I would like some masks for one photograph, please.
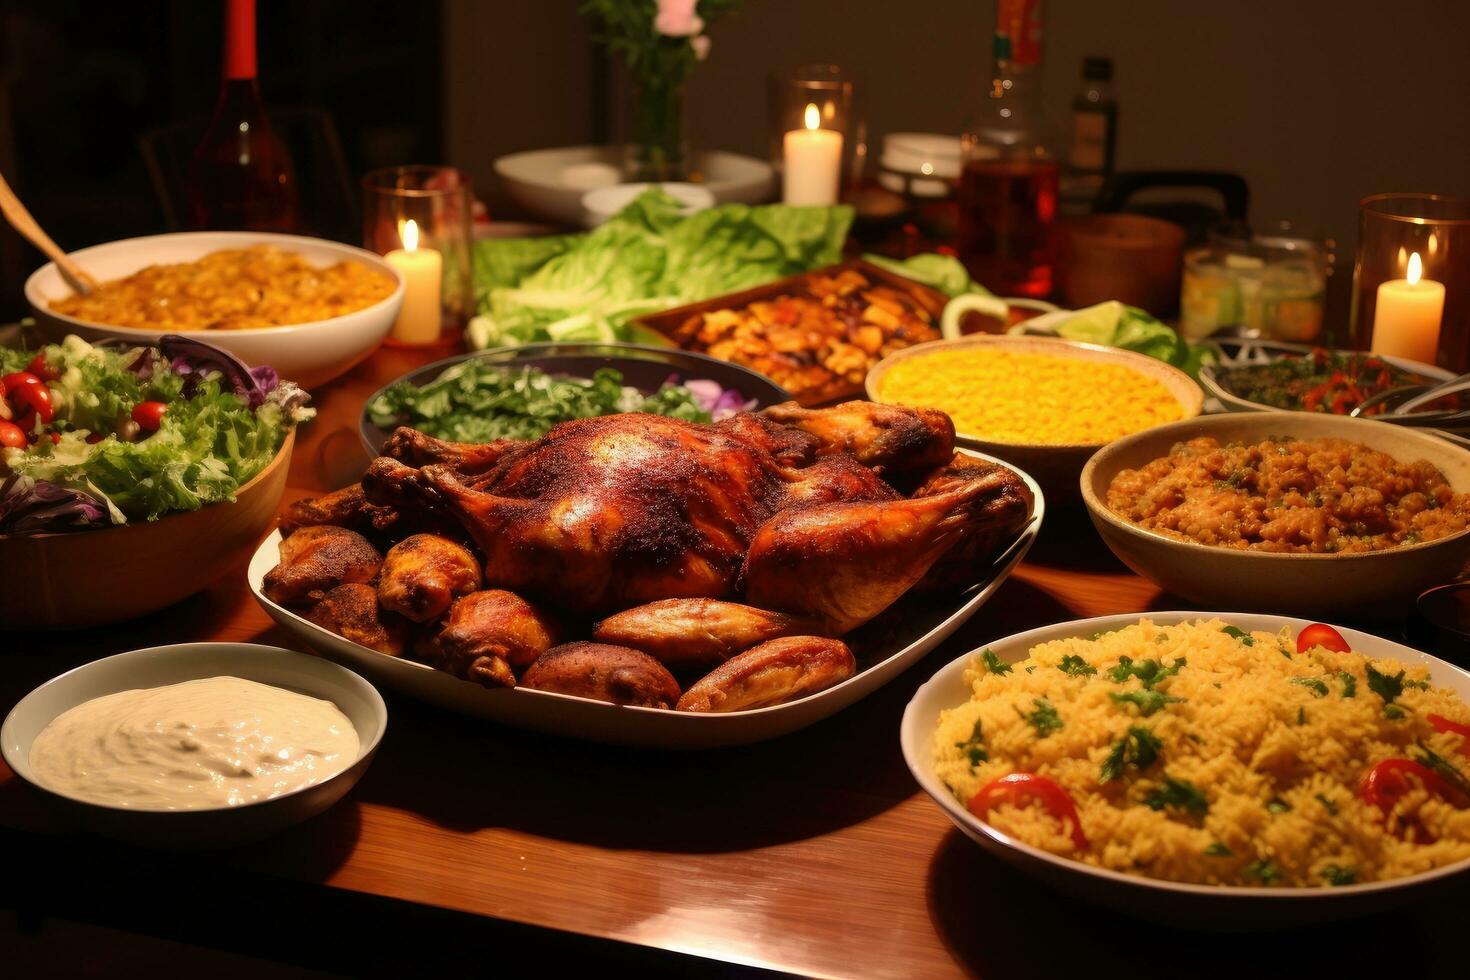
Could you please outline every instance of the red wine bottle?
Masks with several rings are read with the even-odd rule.
[[[225,0],[224,62],[219,98],[205,135],[191,157],[185,180],[185,202],[189,226],[202,230],[252,230],[290,232],[299,230],[298,184],[285,146],[269,125],[257,82],[255,0]]]

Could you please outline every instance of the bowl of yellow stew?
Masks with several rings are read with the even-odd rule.
[[[1099,448],[1125,436],[1200,415],[1204,392],[1186,373],[1142,354],[1081,342],[1041,337],[984,335],[921,344],[889,355],[869,373],[864,386],[871,401],[940,409],[953,417],[959,442],[1025,468],[1036,477],[1050,499],[1078,501],[1080,469]]]

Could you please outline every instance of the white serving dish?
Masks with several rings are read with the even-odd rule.
[[[1333,888],[1224,887],[1179,883],[1126,875],[1061,857],[1020,842],[972,815],[933,771],[933,734],[941,711],[964,703],[972,694],[963,674],[978,650],[949,663],[918,689],[905,710],[900,729],[901,751],[914,778],[962,832],[997,857],[1057,889],[1081,899],[1147,919],[1200,930],[1223,931],[1284,928],[1366,914],[1421,899],[1438,884],[1470,869],[1470,860],[1406,878]],[[1310,621],[1273,615],[1184,611],[1122,614],[1057,624],[1013,635],[984,645],[1005,663],[1022,661],[1032,647],[1052,640],[1116,629],[1144,618],[1166,625],[1202,618],[1218,617],[1242,629],[1275,631],[1287,625],[1296,633]],[[1470,701],[1470,673],[1431,656],[1370,634],[1339,627],[1341,634],[1360,653],[1428,667],[1433,682]]]
[[[82,829],[134,844],[171,849],[227,847],[263,838],[326,811],[354,786],[369,766],[387,726],[387,709],[379,693],[360,676],[336,664],[298,652],[253,644],[212,642],[178,644],[131,651],[84,664],[39,686],[14,707],[0,727],[0,754],[17,775],[47,797],[64,819]],[[179,811],[150,810],[108,806],[64,796],[37,784],[29,762],[33,739],[59,714],[94,698],[133,689],[156,687],[216,676],[232,676],[280,687],[333,702],[352,721],[360,740],[359,758],[353,765],[325,781],[267,800],[226,808]]]
[[[404,287],[401,275],[381,257],[366,250],[317,238],[260,232],[182,232],[115,241],[71,252],[69,256],[100,282],[123,278],[151,265],[191,262],[217,251],[266,244],[297,254],[319,268],[345,261],[357,261],[392,276],[399,285],[389,297],[365,309],[327,320],[275,327],[228,330],[161,331],[94,323],[53,312],[47,303],[72,294],[53,262],[40,267],[27,280],[23,291],[40,329],[55,341],[71,333],[90,341],[116,336],[140,344],[156,342],[163,333],[179,333],[227,349],[252,366],[266,364],[275,368],[281,376],[309,389],[343,374],[376,350],[391,329],[401,307]]]
[[[604,164],[621,170],[627,158],[627,148],[618,146],[577,146],[518,152],[494,160],[494,167],[510,196],[519,204],[541,217],[555,220],[567,225],[580,225],[583,219],[582,195],[590,189],[585,181],[563,179],[563,172],[572,167],[574,176],[588,164]],[[762,203],[770,198],[774,188],[774,171],[769,163],[750,157],[722,151],[705,151],[693,153],[690,170],[701,175],[700,185],[709,191],[717,203]]]
[[[356,669],[377,683],[451,710],[531,730],[601,742],[661,748],[698,749],[758,742],[803,728],[831,715],[877,690],[938,646],[985,604],[1029,551],[1043,519],[1045,507],[1042,491],[1026,473],[1016,470],[1036,497],[1032,520],[992,570],[983,587],[958,597],[952,606],[901,623],[895,651],[834,687],[786,704],[739,712],[707,714],[618,705],[556,693],[522,688],[491,690],[413,661],[391,657],[352,642],[267,599],[262,590],[263,576],[279,562],[280,532],[273,533],[258,549],[248,567],[248,583],[258,602],[274,620],[325,657]],[[1001,462],[974,452],[980,458]]]

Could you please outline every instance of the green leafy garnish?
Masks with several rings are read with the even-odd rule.
[[[1319,793],[1314,796],[1322,805],[1328,814],[1334,816],[1338,815],[1338,809],[1337,805],[1323,794]]]
[[[1391,720],[1402,720],[1406,715],[1405,709],[1398,705],[1394,704],[1387,704],[1384,709],[1384,716]]]
[[[1216,841],[1209,845],[1204,852],[1205,856],[1220,857],[1226,857],[1233,856],[1233,851],[1221,842]]]
[[[1282,877],[1282,873],[1277,865],[1273,861],[1263,859],[1252,863],[1244,869],[1245,874],[1258,879],[1263,885],[1269,885],[1278,880]]]
[[[1200,790],[1187,780],[1178,779],[1165,775],[1163,779],[1164,785],[1146,795],[1143,802],[1152,810],[1162,810],[1170,806],[1194,814],[1204,814],[1209,810],[1208,800]]]
[[[1307,724],[1307,716],[1304,707],[1299,707],[1297,715],[1297,723],[1299,726]]]
[[[1292,809],[1290,804],[1278,797],[1268,801],[1266,808],[1273,814],[1279,814],[1288,812]]]
[[[1131,677],[1137,677],[1145,688],[1151,689],[1159,682],[1178,673],[1187,663],[1186,658],[1181,657],[1168,667],[1163,667],[1161,662],[1150,658],[1136,662],[1130,657],[1124,655],[1119,658],[1118,664],[1107,672],[1106,676],[1116,683],[1124,683]]]
[[[1058,666],[1061,671],[1071,676],[1089,676],[1097,673],[1097,669],[1088,663],[1080,656],[1068,654],[1063,657]]]
[[[1110,635],[1116,631],[1108,630],[1100,630],[1091,634],[1088,638],[1090,642],[1095,642],[1106,636]]]
[[[1325,697],[1328,693],[1328,688],[1323,680],[1316,678],[1298,677],[1290,679],[1290,683],[1308,688],[1318,697]]]
[[[1033,699],[1033,711],[1028,714],[1022,713],[1020,709],[1016,709],[1017,713],[1036,730],[1038,739],[1044,738],[1053,732],[1062,729],[1064,725],[1055,708],[1045,697]]]
[[[1249,633],[1233,626],[1224,626],[1222,632],[1237,639],[1243,644],[1247,646],[1253,646],[1255,641]]]
[[[1470,797],[1470,781],[1452,764],[1429,748],[1421,739],[1416,743],[1420,751],[1415,760],[1434,771],[1467,797]]]
[[[1113,701],[1120,704],[1130,703],[1138,707],[1141,717],[1148,717],[1169,704],[1174,703],[1182,703],[1188,699],[1171,696],[1155,690],[1147,689],[1145,690],[1124,692],[1120,693],[1114,692],[1109,695]]]
[[[1376,670],[1370,663],[1365,663],[1367,681],[1371,690],[1378,695],[1387,703],[1391,703],[1402,693],[1404,685],[1403,681],[1406,671],[1401,668],[1397,675],[1391,675]]]
[[[1002,661],[988,648],[981,652],[980,657],[986,668],[990,673],[1000,675],[1011,673],[1014,670],[1012,666]]]
[[[1122,738],[1116,743],[1101,767],[1100,782],[1106,783],[1121,777],[1126,765],[1132,765],[1141,771],[1150,767],[1157,759],[1163,743],[1148,729],[1140,726],[1131,726]]]
[[[983,744],[982,722],[978,718],[973,727],[971,734],[967,740],[956,743],[956,747],[964,750],[972,767],[981,762],[988,761],[988,754]]]
[[[1321,871],[1321,875],[1331,886],[1336,887],[1350,885],[1357,882],[1357,875],[1355,870],[1350,868],[1344,868],[1335,864],[1331,864],[1324,867]]]
[[[1289,660],[1293,658],[1291,653],[1284,644],[1278,641],[1278,650],[1282,655]]]
[[[1339,671],[1338,676],[1342,682],[1343,686],[1342,698],[1355,698],[1356,694],[1356,678],[1350,673],[1346,671]]]

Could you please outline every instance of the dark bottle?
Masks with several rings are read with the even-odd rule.
[[[191,157],[185,179],[184,197],[189,226],[203,230],[252,230],[290,232],[299,230],[298,186],[287,150],[269,125],[257,82],[255,0],[225,0],[224,60],[219,99],[205,135]]]
[[[1082,81],[1072,104],[1072,138],[1068,162],[1071,173],[1095,195],[1114,170],[1117,117],[1117,106],[1112,89],[1113,65],[1109,58],[1089,57],[1083,61]]]
[[[1054,276],[1053,231],[1057,208],[1059,169],[1053,131],[1042,108],[1040,86],[1041,35],[1040,0],[998,0],[994,43],[995,71],[988,91],[975,112],[963,138],[963,165],[958,194],[959,214],[956,244],[961,258],[977,281],[999,295],[1043,297],[1052,293]]]

